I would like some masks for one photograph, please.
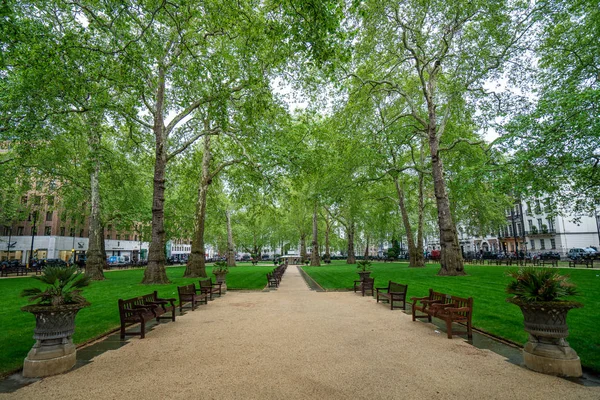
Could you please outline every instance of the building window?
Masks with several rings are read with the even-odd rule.
[[[136,241],[137,243],[138,237],[136,234],[134,237],[134,241]]]
[[[53,207],[54,205],[55,200],[54,196],[48,196],[47,199],[47,206],[49,207]]]
[[[537,219],[538,224],[538,228],[541,232],[542,228],[542,224],[543,226],[542,219],[540,218]]]
[[[512,226],[510,226],[508,227],[509,237],[513,237],[513,231]]]
[[[554,226],[554,222],[553,218],[549,218],[547,219],[548,223],[548,226],[549,232],[554,232],[555,227]]]
[[[520,224],[520,222],[516,224],[517,230],[517,236],[522,236],[521,222]]]
[[[9,236],[10,232],[10,230],[11,230],[9,226],[5,226],[4,229],[4,234],[5,236]]]
[[[74,237],[75,233],[74,229],[72,226],[70,229],[70,236],[73,237]]]
[[[22,236],[24,231],[24,227],[18,227],[17,230],[17,234],[18,236]]]
[[[530,246],[533,251],[535,248],[535,240],[532,239],[531,242]]]
[[[118,234],[116,236],[116,240],[120,240],[121,236],[122,235]]]
[[[46,214],[46,221],[52,221],[53,216],[53,212],[52,211],[48,211]]]
[[[39,206],[41,203],[41,197],[39,196],[34,196],[34,205]]]
[[[109,234],[107,234],[106,237],[107,240],[111,240],[111,235]]]
[[[108,231],[112,231],[112,225],[109,224],[107,229]]]
[[[535,202],[535,213],[540,214],[542,211],[541,207],[540,202],[541,201],[537,200]]]
[[[126,236],[125,234],[125,240],[129,241],[130,239],[130,237],[128,233]]]
[[[65,236],[65,227],[60,227],[60,236]]]
[[[529,230],[532,231],[533,226],[533,222],[530,218],[530,220],[528,220]]]
[[[540,248],[541,250],[545,250],[545,239],[540,239]]]
[[[556,249],[556,244],[555,239],[551,238],[550,241],[551,249],[554,249],[552,250]]]
[[[46,236],[50,236],[51,234],[51,226],[47,226],[45,227],[45,231],[44,233]]]
[[[79,235],[79,237],[84,237],[84,229],[81,229]]]

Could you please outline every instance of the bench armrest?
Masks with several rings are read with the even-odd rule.
[[[429,300],[429,298],[425,298],[425,299],[420,300],[422,304],[427,305],[441,304],[441,300]]]
[[[156,299],[155,301],[147,301],[146,304],[153,305],[158,305],[167,304],[168,302],[168,301],[160,299]]]
[[[386,291],[389,289],[386,287],[378,287],[380,288],[376,288],[376,290],[377,292],[382,291]]]
[[[402,292],[389,292],[389,294],[398,295],[404,295],[407,293],[404,291]]]
[[[429,299],[428,295],[427,297],[411,297],[410,300],[413,301],[422,301],[427,300]]]

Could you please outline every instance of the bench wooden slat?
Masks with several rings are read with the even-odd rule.
[[[452,338],[453,333],[452,328],[452,322],[458,322],[465,323],[467,328],[466,332],[453,332],[456,333],[467,333],[469,339],[472,339],[472,320],[473,298],[464,298],[444,293],[436,292],[429,288],[429,296],[425,297],[412,297],[413,304],[412,307],[412,317],[414,322],[418,318],[427,318],[429,322],[435,317],[444,320],[446,324],[448,338]],[[417,310],[423,313],[424,314],[417,314]]]
[[[120,336],[122,340],[127,335],[140,335],[141,339],[145,337],[146,323],[155,318],[158,323],[161,319],[169,319],[175,322],[175,299],[171,298],[167,299],[159,298],[156,290],[153,293],[128,299],[119,299],[118,302],[121,326],[120,329]],[[126,332],[126,326],[140,323],[140,331],[134,331]],[[163,317],[164,314],[170,312],[172,315]]]
[[[390,280],[387,287],[376,288],[377,295],[376,293],[377,302],[379,302],[380,298],[387,299],[390,305],[390,309],[392,310],[395,308],[400,308],[400,306],[396,307],[394,306],[394,302],[402,302],[402,309],[405,310],[406,304],[406,300],[407,286],[399,283],[394,282]]]

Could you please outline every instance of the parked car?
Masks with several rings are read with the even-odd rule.
[[[600,254],[595,247],[587,247],[585,248],[584,248],[587,257],[590,258],[595,259],[600,258]]]
[[[539,259],[542,260],[560,260],[560,254],[557,252],[545,252],[539,254]]]
[[[568,258],[572,260],[580,259],[585,258],[589,258],[589,254],[585,249],[581,248],[573,248],[571,249],[570,249],[567,255]]]
[[[49,266],[67,266],[67,264],[64,260],[60,259],[46,259],[44,260],[40,260],[41,265],[48,267]]]

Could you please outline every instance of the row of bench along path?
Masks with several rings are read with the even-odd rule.
[[[230,292],[211,304],[178,318],[176,322],[155,326],[143,341],[133,337],[127,345],[94,358],[92,363],[63,375],[47,378],[10,394],[0,395],[0,399],[283,399],[595,399],[600,398],[600,388],[587,388],[565,380],[536,373],[510,363],[497,354],[471,346],[461,338],[450,340],[423,322],[411,322],[411,316],[350,292],[321,293],[310,291],[295,266],[289,266],[278,290],[266,292]]]

